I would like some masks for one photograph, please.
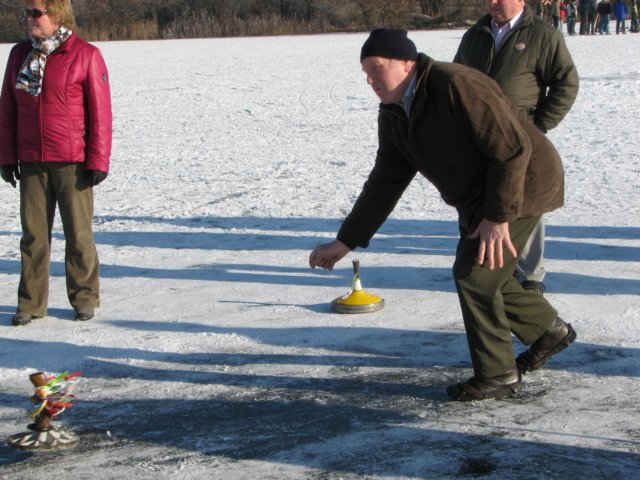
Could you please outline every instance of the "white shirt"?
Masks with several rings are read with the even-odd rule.
[[[406,91],[400,104],[404,110],[408,119],[410,116],[411,108],[413,99],[415,95],[415,93],[417,82],[417,71],[413,76],[411,82],[410,82]]]
[[[507,34],[516,26],[519,24],[523,16],[524,10],[515,15],[512,19],[501,27],[496,23],[492,19],[491,25],[495,43],[495,48],[496,52],[500,49],[502,42]]]

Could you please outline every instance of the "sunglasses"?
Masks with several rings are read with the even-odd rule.
[[[30,17],[34,19],[37,19],[41,17],[47,13],[46,9],[41,10],[39,9],[32,9],[26,8],[22,11],[25,17],[26,18]]]

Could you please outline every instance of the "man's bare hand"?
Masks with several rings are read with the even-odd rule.
[[[504,267],[504,259],[503,252],[505,248],[512,254],[514,258],[518,255],[516,249],[512,243],[510,237],[508,223],[498,223],[492,222],[484,218],[475,231],[468,238],[480,238],[478,254],[478,263],[483,266],[487,261],[489,269],[493,270],[497,264],[498,268]]]
[[[317,266],[325,269],[332,270],[335,264],[350,252],[350,249],[342,242],[337,239],[329,243],[318,245],[311,253],[309,257],[309,264],[311,268],[315,268]]]

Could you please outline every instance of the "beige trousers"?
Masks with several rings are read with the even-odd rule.
[[[67,295],[73,309],[99,307],[99,263],[92,229],[93,209],[93,191],[87,181],[83,164],[69,163],[43,162],[39,163],[21,163],[20,196],[20,210],[23,235],[20,242],[21,262],[21,276],[18,291],[18,310],[41,318],[47,314],[49,286],[51,235],[56,206],[59,210],[65,238],[65,268]]]
[[[520,253],[520,257],[516,268],[515,275],[519,282],[532,281],[543,282],[546,274],[544,263],[545,231],[545,226],[544,217],[541,217],[539,222],[536,225],[527,242]]]

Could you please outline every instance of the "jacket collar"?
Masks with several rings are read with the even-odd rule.
[[[534,16],[529,6],[525,4],[523,16],[522,21],[517,24],[514,28],[514,30],[517,29],[530,26],[532,25],[534,20]],[[488,31],[492,36],[492,25],[491,27],[492,18],[490,14],[487,14],[479,20],[477,25],[480,29]]]
[[[428,90],[427,88],[429,72],[435,63],[435,60],[423,53],[420,52],[417,63],[417,82],[415,96],[412,109],[412,114],[410,120],[410,124],[414,123],[416,118],[420,117],[425,107],[426,102],[428,98]]]
[[[411,114],[409,120],[409,135],[413,131],[417,119],[420,118],[424,110],[428,96],[428,90],[427,86],[429,73],[432,67],[436,64],[435,60],[423,53],[420,53],[417,60],[417,65],[416,72],[417,77],[415,94],[411,109]],[[406,119],[406,115],[402,107],[397,104],[380,104],[380,111],[390,113],[400,118]]]
[[[73,31],[70,37],[63,43],[60,46],[56,51],[57,52],[61,53],[65,53],[71,48],[77,37],[75,31]]]

